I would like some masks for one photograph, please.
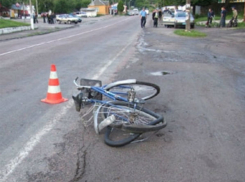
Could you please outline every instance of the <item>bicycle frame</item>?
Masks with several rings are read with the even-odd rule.
[[[120,84],[129,84],[136,83],[136,79],[131,79],[119,81],[111,83],[110,84],[99,87],[95,86],[88,86],[78,85],[76,81],[77,81],[78,77],[74,80],[74,84],[77,86],[78,90],[87,89],[92,89],[92,90],[97,92],[115,101],[116,100],[127,102],[129,102],[128,100],[123,97],[119,96],[122,95],[128,95],[128,93],[118,92],[112,92],[105,90],[107,89],[114,86],[119,85],[121,85],[120,87],[125,88],[130,88],[126,86],[123,86]],[[95,102],[95,100],[94,101],[90,99],[90,102]],[[97,103],[98,101],[98,100],[96,101]]]
[[[92,104],[91,108],[86,110],[82,117],[84,117],[93,112],[93,116],[83,122],[85,124],[91,122],[93,117],[94,122],[93,123],[95,131],[98,135],[104,128],[107,128],[105,135],[105,143],[110,146],[117,147],[123,146],[132,142],[139,137],[142,133],[155,131],[156,132],[165,127],[167,123],[164,120],[162,116],[144,108],[145,101],[154,97],[160,92],[160,87],[152,83],[137,81],[134,79],[124,80],[115,82],[102,86],[102,82],[100,80],[80,79],[80,86],[77,82],[78,76],[74,81],[74,83],[80,91],[76,96],[72,96],[77,111],[79,112],[84,103],[90,103]],[[111,134],[114,129],[114,134],[122,134],[116,130],[120,130],[127,133],[121,137],[112,139],[112,135]],[[140,94],[136,98],[136,92]],[[110,99],[103,100],[104,96],[105,97]],[[150,90],[146,88],[150,86]],[[143,91],[145,87],[146,92]],[[143,141],[147,139],[138,140]],[[141,85],[143,85],[143,90],[141,86]]]
[[[108,88],[115,86],[119,84],[123,84],[134,83],[137,81],[135,79],[125,80],[116,82],[106,85],[100,87],[96,86],[88,86],[78,85],[76,81],[77,81],[78,78],[77,77],[74,81],[74,83],[81,92],[82,92],[83,89],[90,89],[88,90],[84,90],[85,92],[89,92],[94,91],[101,94],[114,101],[118,100],[132,104],[134,104],[134,108],[138,107],[137,106],[137,103],[133,102],[129,102],[126,98],[120,96],[119,94],[123,95],[127,95],[129,93],[117,92],[112,92],[105,90]],[[100,130],[112,123],[115,119],[115,117],[113,121],[113,117],[111,120],[103,120],[99,125],[98,122],[98,115],[99,111],[103,105],[111,103],[109,102],[111,101],[106,101],[90,98],[86,97],[82,97],[82,103],[92,103],[94,104],[99,103],[100,107],[99,105],[98,107],[94,113],[94,128],[97,134],[99,134]],[[122,85],[120,87],[125,88],[129,88],[131,87],[123,86]],[[119,105],[118,108],[120,108]],[[75,101],[75,96],[74,99]]]
[[[92,86],[91,89],[98,92],[107,97],[113,100],[118,100],[128,102],[128,100],[118,95],[119,94],[125,94],[123,93],[118,93],[120,92],[114,93],[116,92],[105,91],[103,87],[96,87]]]

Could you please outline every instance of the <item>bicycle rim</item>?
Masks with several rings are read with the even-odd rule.
[[[107,130],[105,134],[105,143],[110,146],[115,147],[120,147],[126,145],[130,143],[136,139],[142,134],[140,133],[135,134],[124,131],[123,131],[119,128],[124,124],[140,125],[139,126],[139,127],[143,125],[155,125],[161,122],[162,122],[163,118],[156,114],[151,111],[144,109],[145,108],[134,107],[134,105],[124,102],[113,102],[103,107],[103,113],[105,117],[110,117],[108,116],[114,115],[116,119],[115,120],[108,128],[107,126]]]
[[[125,124],[144,125],[150,125],[159,123],[161,121],[158,121],[159,115],[157,115],[157,114],[138,106],[133,106],[135,105],[130,103],[117,101],[115,102],[111,102],[103,106],[103,113],[105,118],[110,117],[108,116],[114,115],[116,119],[115,120],[112,126],[120,125]]]
[[[160,87],[156,85],[151,83],[145,82],[136,81],[136,83],[124,84],[117,85],[106,89],[111,92],[112,92],[121,96],[127,98],[127,92],[131,90],[134,90],[136,93],[136,98],[146,100],[150,99],[154,97],[159,94],[160,90]]]

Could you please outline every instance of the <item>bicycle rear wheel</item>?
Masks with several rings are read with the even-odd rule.
[[[124,102],[118,102],[112,102],[103,107],[103,113],[105,118],[109,117],[113,115],[115,116],[115,121],[107,128],[104,139],[106,144],[113,147],[120,147],[126,145],[130,143],[139,137],[142,133],[152,131],[156,131],[166,127],[166,122],[163,121],[163,117],[153,112],[146,109],[135,106],[132,104]]]
[[[136,92],[136,98],[146,100],[150,99],[154,97],[160,93],[160,87],[152,83],[137,81],[134,83],[124,84],[114,85],[111,87],[106,87],[106,90],[114,93],[121,96],[122,97],[127,98],[128,94],[127,92],[133,90]]]

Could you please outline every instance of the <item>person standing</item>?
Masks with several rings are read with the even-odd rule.
[[[50,24],[54,24],[54,20],[55,16],[54,13],[51,13],[50,18]]]
[[[147,15],[145,11],[145,9],[144,7],[140,13],[141,23],[141,28],[145,27]]]
[[[164,10],[163,9],[163,14],[167,12],[169,12],[169,11],[166,6]]]
[[[53,13],[53,22],[55,25],[56,21],[56,14]]]
[[[227,13],[224,6],[223,8],[222,6],[221,11],[221,18],[220,25],[221,27],[225,27],[226,21],[226,13]]]
[[[46,15],[45,11],[42,15],[43,19],[43,23],[46,23]]]
[[[158,12],[159,18],[158,17],[159,25],[162,21],[162,13],[163,15],[161,8]]]
[[[211,26],[213,18],[214,18],[214,13],[212,9],[209,9],[208,13],[208,17],[206,25],[209,27]]]
[[[35,13],[35,23],[38,23],[38,15],[39,14]]]
[[[153,27],[157,27],[158,25],[158,20],[159,14],[158,10],[154,10],[152,14],[152,18],[153,22],[154,22]]]
[[[232,7],[233,16],[232,19],[232,26],[236,27],[237,25],[237,19],[238,13],[236,9],[234,8],[236,7]]]

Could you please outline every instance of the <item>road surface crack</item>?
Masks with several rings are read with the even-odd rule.
[[[89,147],[88,145],[85,149],[85,145],[83,144],[79,150],[78,149],[77,155],[76,170],[74,178],[69,182],[76,182],[82,179],[86,171],[87,161],[87,150]],[[84,141],[84,134],[83,132],[82,139],[81,141]]]
[[[86,150],[84,151],[79,151],[77,154],[77,161],[76,166],[77,164],[76,172],[74,177],[71,181],[71,182],[75,182],[81,179],[82,179],[83,175],[85,174],[86,168],[86,158],[87,152]]]

